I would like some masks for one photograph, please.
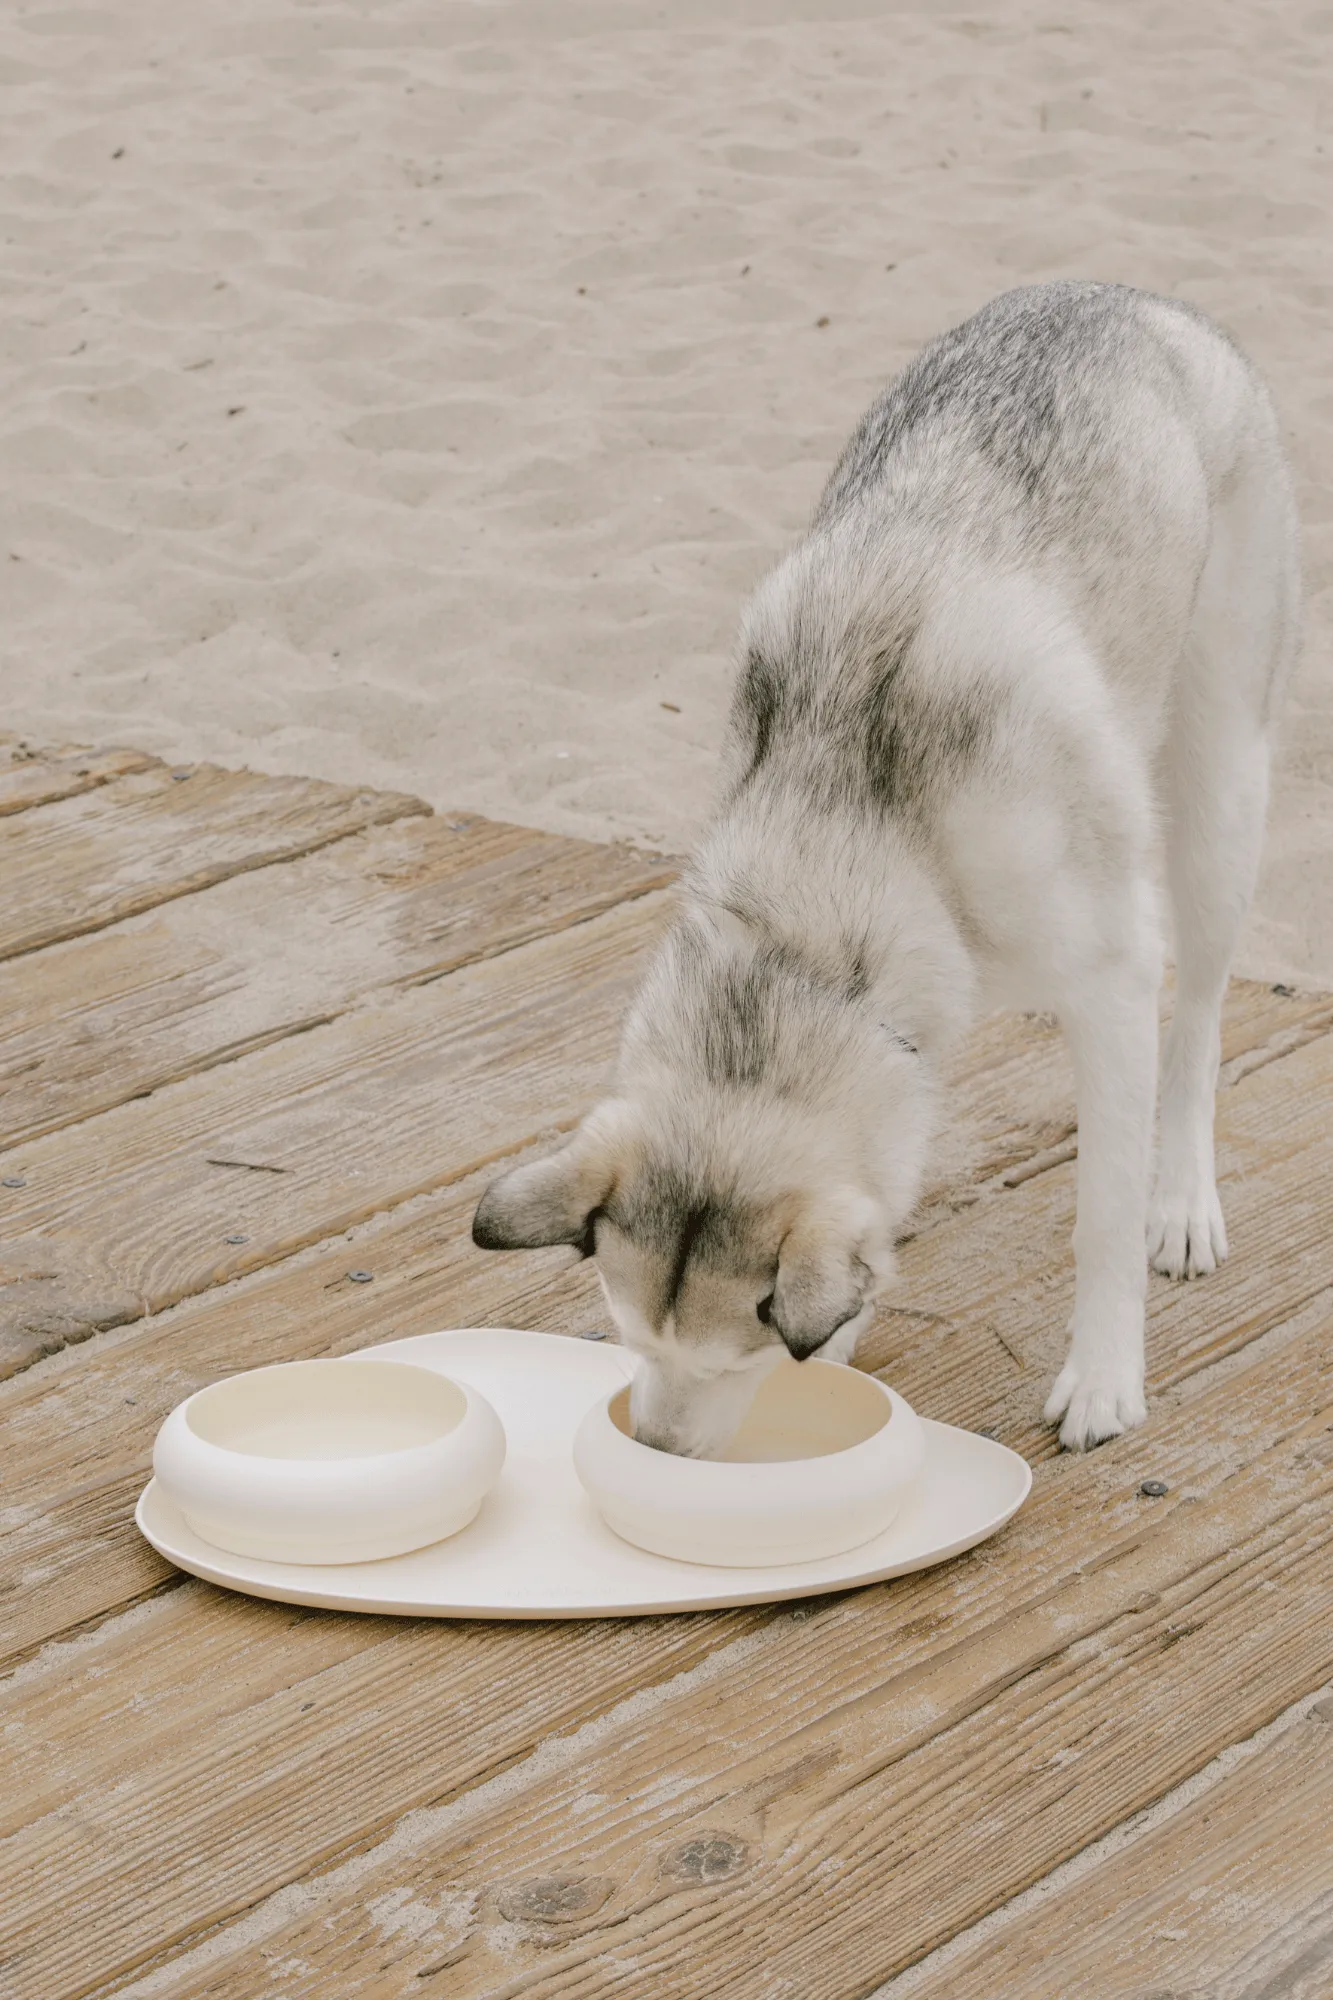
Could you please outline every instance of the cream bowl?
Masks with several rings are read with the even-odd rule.
[[[744,1568],[819,1560],[859,1546],[880,1534],[897,1514],[922,1468],[925,1443],[922,1425],[912,1409],[896,1392],[850,1367],[814,1360],[783,1360],[763,1379],[750,1410],[721,1459],[701,1460],[670,1455],[639,1443],[632,1437],[628,1388],[617,1391],[587,1412],[574,1438],[573,1455],[579,1478],[602,1519],[621,1538],[652,1553],[690,1562]]]
[[[473,1389],[423,1366],[350,1358],[274,1365],[228,1378],[191,1396],[167,1417],[155,1441],[153,1476],[198,1536],[228,1552],[288,1563],[339,1564],[375,1560],[421,1548],[458,1532],[474,1518],[505,1461],[505,1434],[491,1405]]]

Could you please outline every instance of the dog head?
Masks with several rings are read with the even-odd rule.
[[[744,1415],[763,1375],[787,1353],[799,1360],[830,1351],[847,1358],[893,1270],[893,1238],[914,1197],[921,1137],[909,1115],[899,1123],[897,1173],[868,1175],[852,1165],[862,1148],[830,1130],[837,1108],[816,1119],[759,1093],[684,1092],[678,1078],[674,1090],[611,1099],[597,1108],[568,1145],[548,1158],[518,1167],[491,1185],[475,1213],[473,1239],[488,1250],[564,1243],[595,1257],[608,1306],[623,1342],[642,1357],[631,1394],[631,1417],[639,1441],[681,1455],[707,1457],[721,1451]],[[899,1052],[897,1066],[908,1110],[911,1059]]]

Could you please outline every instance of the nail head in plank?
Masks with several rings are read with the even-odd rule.
[[[275,1951],[293,1971],[293,1997],[338,1988],[365,1939],[367,1915],[408,1881],[427,1906],[463,1911],[452,1994],[491,1995],[561,1976],[573,1992],[614,1993],[628,1954],[663,1993],[693,1995],[701,1965],[716,1992],[741,1976],[758,1928],[773,1972],[848,1999],[1003,1899],[1216,1753],[1225,1718],[1252,1729],[1327,1671],[1333,1639],[1314,1612],[1325,1600],[1333,1468],[1306,1478],[1300,1458],[1312,1431],[1307,1412],[1299,1428],[1144,1531],[1101,1528],[1090,1487],[1107,1479],[1105,1459],[1088,1482],[1046,1477],[1045,1519],[1026,1524],[1059,1567],[1031,1592],[1009,1541],[941,1573],[831,1603],[813,1621],[776,1623],[737,1659],[721,1653],[703,1685],[667,1686],[561,1758],[539,1760],[500,1789],[417,1819],[379,1855],[365,1854],[346,1884],[324,1878],[309,1917],[298,1916],[215,1975],[167,1981],[167,1994],[240,1995]],[[99,1851],[79,1855],[87,1909],[95,1896],[107,1926],[82,1978],[126,1970],[145,1896],[194,1896],[198,1929],[216,1921],[221,1877],[204,1822],[217,1823],[233,1866],[261,1863],[312,1781],[315,1744],[285,1752],[277,1714],[260,1720],[261,1739],[216,1746],[230,1800],[162,1748],[91,1795],[115,1801],[99,1819]],[[501,1898],[554,1879],[611,1881],[595,1912],[502,1935],[493,1929]],[[91,1939],[51,1938],[35,1889],[23,1924],[33,1952],[18,1992],[65,1980]],[[398,1688],[402,1749],[428,1761],[422,1718],[458,1717],[460,1688],[443,1686],[436,1706],[383,1663],[376,1684]],[[428,1924],[377,1944],[376,1970],[412,1979],[443,1940]],[[147,1833],[178,1792],[187,1860],[163,1887]],[[50,1814],[35,1830],[45,1842],[26,1879],[56,1883],[66,1865],[64,1818]],[[333,1713],[385,1740],[383,1695],[361,1719],[340,1693],[340,1665],[324,1690]],[[377,1759],[341,1732],[324,1749],[373,1785]],[[1333,1410],[1327,1360],[1309,1338],[1303,1356],[1322,1379],[1323,1423]],[[146,1937],[188,1936],[160,1900]],[[687,1856],[727,1844],[735,1866],[690,1868]],[[1283,1592],[1258,1626],[1250,1598],[1267,1583]],[[891,1883],[893,1926],[865,1926],[865,1907],[883,1907]],[[1214,1394],[1207,1433],[1235,1417],[1229,1398]],[[292,1801],[285,1813],[264,1787],[276,1781]]]
[[[1132,1555],[1141,1534],[1136,1485],[1164,1448],[1162,1439],[1143,1435],[1085,1462],[1064,1461],[1043,1469],[1037,1498],[996,1547],[935,1577],[906,1581],[895,1593],[862,1593],[845,1604],[815,1606],[821,1636],[805,1652],[805,1668],[789,1653],[781,1672],[804,1726],[832,1696],[843,1703],[862,1698],[882,1680],[887,1659],[902,1673],[913,1653],[925,1662],[938,1648],[954,1649],[978,1621],[1012,1618],[1034,1588],[1043,1599],[1057,1583],[1078,1590],[1080,1573],[1117,1569],[1104,1558],[1119,1545]],[[1307,1427],[1310,1405],[1333,1396],[1333,1365],[1316,1330],[1304,1335],[1299,1351],[1270,1357],[1244,1382],[1224,1385],[1178,1416],[1178,1489],[1196,1508],[1200,1494],[1229,1482],[1236,1467],[1280,1432]],[[141,1664],[121,1663],[125,1683],[143,1688],[172,1654],[172,1641],[161,1636],[161,1611],[154,1606],[157,1627],[140,1633]],[[116,1743],[86,1715],[81,1726],[93,1746],[100,1740],[114,1761],[98,1782],[123,1786],[126,1768],[141,1766],[152,1744]],[[279,1741],[267,1742],[261,1717],[257,1767],[288,1783],[295,1798],[310,1781],[303,1766],[284,1778]],[[175,1763],[170,1707],[147,1704],[147,1726],[160,1728],[168,1767]],[[670,1625],[647,1622],[641,1642],[641,1673],[656,1680],[655,1642]],[[118,1677],[99,1657],[93,1701],[115,1703]],[[868,1627],[841,1658],[831,1630],[868,1621]],[[371,1806],[374,1758],[356,1750],[365,1772],[358,1806]],[[753,1734],[771,1701],[756,1694],[752,1722],[731,1733],[734,1742]],[[65,1671],[59,1715],[67,1725],[79,1707]],[[232,1777],[240,1779],[239,1749],[219,1743],[216,1753]],[[401,1793],[402,1778],[396,1765],[379,1773],[387,1785],[399,1785],[398,1810],[422,1803]],[[244,1821],[236,1822],[248,1866],[263,1859]],[[416,1674],[398,1677],[401,1699],[420,1705]],[[449,1699],[470,1714],[477,1699],[452,1684]],[[48,1749],[37,1753],[41,1777],[60,1762]],[[189,1648],[189,1628],[184,1626],[174,1646],[182,1663]],[[312,1669],[319,1667],[319,1629],[309,1630]],[[264,1825],[283,1826],[281,1809],[258,1814]],[[243,1704],[236,1690],[225,1699],[226,1714],[236,1714]],[[801,1673],[817,1675],[823,1693],[804,1689]],[[442,1638],[435,1655],[440,1674],[451,1642]],[[694,1739],[685,1725],[671,1734],[672,1745]],[[1131,1594],[1141,1615],[1144,1591],[1140,1582]],[[385,1710],[377,1703],[371,1727],[381,1729]],[[242,1901],[260,1892],[250,1877]],[[426,1772],[442,1768],[443,1750],[435,1763],[425,1760]],[[234,1614],[242,1628],[247,1614],[241,1607]],[[413,1778],[422,1760],[404,1766]],[[864,1676],[859,1691],[852,1671]]]
[[[41,1508],[43,1521],[9,1545],[30,1581],[10,1601],[11,1645],[24,1646],[72,1621],[106,1612],[159,1573],[130,1523],[129,1508],[156,1424],[174,1402],[223,1372],[448,1324],[506,1323],[575,1329],[601,1319],[601,1303],[585,1269],[567,1270],[564,1250],[496,1258],[472,1250],[467,1222],[486,1174],[401,1219],[379,1221],[357,1238],[356,1257],[381,1274],[374,1288],[347,1284],[348,1252],[338,1244],[233,1294],[203,1299],[42,1380],[0,1388],[15,1500]],[[1056,1443],[1038,1418],[1049,1372],[1058,1364],[1072,1282],[1068,1243],[1073,1214],[1073,1174],[1067,1169],[1005,1197],[1005,1204],[970,1210],[905,1247],[893,1300],[864,1341],[861,1362],[901,1388],[925,1413],[973,1427],[989,1427],[1034,1459],[1050,1455]],[[1150,1305],[1149,1384],[1157,1394],[1288,1320],[1331,1283],[1328,1246],[1333,1240],[1333,1180],[1323,1169],[1330,1050],[1310,1049],[1248,1079],[1224,1106],[1224,1134],[1286,1134],[1276,1162],[1262,1171],[1242,1152],[1239,1176],[1225,1188],[1237,1252],[1207,1285],[1155,1284]],[[58,1494],[79,1491],[77,1522],[58,1513]],[[95,1505],[87,1484],[113,1474],[115,1482]],[[1179,1476],[1166,1460],[1144,1467],[1142,1476]],[[1009,1349],[1026,1344],[1026,1366],[1016,1365]]]

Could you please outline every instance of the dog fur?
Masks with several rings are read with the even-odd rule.
[[[1212,1271],[1228,1250],[1214,1178],[1213,1117],[1222,993],[1258,867],[1273,728],[1298,638],[1296,514],[1266,389],[1230,338],[1192,307],[1118,286],[1061,282],[1008,293],[927,347],[868,410],[836,465],[805,539],[763,580],[744,616],[720,807],[683,884],[680,907],[627,1020],[616,1087],[561,1152],[497,1180],[479,1203],[473,1236],[487,1248],[568,1242],[595,1256],[620,1336],[643,1356],[631,1399],[637,1436],[665,1450],[706,1456],[724,1447],[763,1372],[785,1353],[847,1359],[893,1272],[893,1243],[916,1199],[936,1117],[940,1060],[980,1011],[1006,1006],[1056,1013],[1072,1053],[1079,1117],[1075,1303],[1068,1359],[1045,1406],[1066,1447],[1085,1448],[1143,1420],[1146,1266],[1185,1278]],[[1163,1059],[1157,1186],[1149,1198],[1164,927],[1158,886],[1162,855],[1174,924],[1177,997]]]

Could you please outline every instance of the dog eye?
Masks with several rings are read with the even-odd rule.
[[[756,1312],[758,1319],[765,1324],[770,1324],[772,1319],[772,1311],[775,1295],[771,1293],[757,1303]]]

